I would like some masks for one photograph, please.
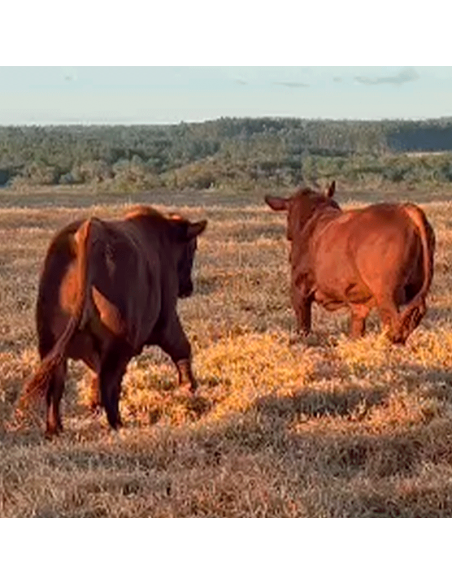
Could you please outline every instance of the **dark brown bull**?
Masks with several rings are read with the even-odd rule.
[[[288,211],[287,238],[291,242],[290,261],[292,270],[291,279],[292,304],[296,314],[300,334],[308,334],[311,329],[311,306],[314,301],[331,311],[347,306],[351,312],[351,336],[358,337],[365,333],[365,320],[371,309],[376,306],[391,342],[403,344],[427,311],[425,299],[432,281],[435,240],[434,232],[423,211],[414,204],[376,204],[363,209],[344,212],[334,200],[335,181],[323,194],[304,187],[288,198],[266,197],[265,201],[274,211]],[[406,305],[401,313],[398,308]]]
[[[172,358],[178,370],[179,384],[192,391],[197,387],[191,368],[191,349],[176,312],[177,298],[190,296],[193,291],[191,275],[197,237],[206,227],[207,221],[192,223],[177,216],[166,217],[149,207],[139,207],[118,221],[105,221],[95,218],[71,223],[56,235],[49,247],[40,280],[36,314],[41,362],[39,369],[25,388],[22,404],[26,405],[32,397],[45,396],[47,405],[46,435],[52,435],[62,429],[59,407],[64,387],[67,358],[83,360],[96,374],[92,407],[103,405],[110,425],[114,429],[120,425],[119,400],[122,377],[131,358],[140,353],[145,345],[158,345]]]

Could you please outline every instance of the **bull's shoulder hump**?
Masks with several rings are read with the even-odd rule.
[[[139,205],[134,207],[127,212],[125,216],[125,220],[131,220],[145,217],[148,218],[153,218],[162,220],[164,217],[158,210],[149,206]]]
[[[350,221],[356,216],[356,212],[354,211],[348,211],[340,214],[336,217],[334,219],[335,224],[342,224],[346,223]]]

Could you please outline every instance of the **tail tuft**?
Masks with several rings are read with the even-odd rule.
[[[35,375],[28,381],[24,387],[22,396],[18,404],[27,406],[41,398],[46,392],[52,377],[54,371],[61,361],[63,356],[58,354],[49,356],[49,358],[44,359]]]

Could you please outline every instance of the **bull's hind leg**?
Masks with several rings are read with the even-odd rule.
[[[123,346],[116,346],[109,349],[102,361],[99,378],[99,382],[102,405],[104,406],[109,424],[114,429],[118,429],[122,424],[119,411],[119,403],[122,379],[126,371],[127,365],[132,355],[129,349]]]
[[[363,336],[365,332],[365,320],[368,315],[370,310],[367,306],[354,304],[350,306],[351,312],[350,335],[353,338],[358,338]]]
[[[407,338],[402,335],[400,316],[396,302],[392,296],[387,295],[381,298],[377,299],[377,306],[383,326],[386,330],[386,333],[391,342],[395,344],[403,344]]]
[[[400,319],[401,320],[400,327],[400,331],[399,335],[402,340],[399,342],[405,343],[408,337],[414,330],[419,324],[422,319],[426,313],[427,309],[425,299],[421,298],[414,306],[407,307],[402,313]]]
[[[56,368],[49,385],[46,396],[47,415],[46,416],[46,437],[50,437],[57,434],[63,430],[60,411],[60,403],[64,389],[67,366],[67,362],[65,361]]]
[[[100,382],[98,374],[94,374],[91,381],[91,388],[89,404],[89,408],[94,415],[98,414],[102,405],[100,390]]]
[[[396,344],[404,344],[411,333],[419,324],[426,312],[426,307],[425,300],[421,299],[405,308],[400,314],[396,302],[391,298],[385,298],[382,302],[378,303],[379,310],[383,324],[388,328],[388,336],[391,341]]]
[[[100,382],[99,377],[101,366],[101,360],[99,354],[93,352],[88,354],[84,358],[84,362],[86,363],[93,373],[93,376],[91,382],[91,389],[89,401],[89,408],[93,414],[99,414],[102,404],[100,389]]]

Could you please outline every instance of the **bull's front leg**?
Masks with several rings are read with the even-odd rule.
[[[365,332],[366,324],[366,319],[369,313],[370,309],[365,305],[350,305],[351,312],[350,333],[351,338],[358,338],[363,336]]]
[[[178,376],[179,386],[181,390],[195,392],[197,384],[192,371],[192,362],[191,347],[180,322],[177,313],[174,313],[166,324],[160,331],[156,343],[161,349],[167,353],[175,364],[178,372]]]
[[[296,281],[292,281],[291,291],[292,303],[296,315],[297,325],[297,333],[301,336],[307,336],[311,331],[312,296],[308,294],[304,283],[297,283]]]

